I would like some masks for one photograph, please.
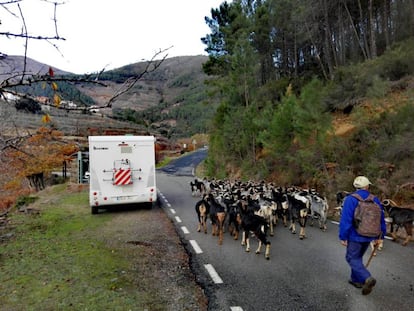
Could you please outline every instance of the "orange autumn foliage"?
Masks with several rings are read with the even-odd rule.
[[[62,167],[63,163],[71,160],[71,155],[77,152],[78,148],[75,144],[64,141],[62,133],[51,128],[41,127],[36,133],[26,137],[22,137],[18,146],[6,149],[1,152],[0,172],[0,202],[5,203],[0,205],[0,210],[5,208],[13,202],[18,196],[28,194],[31,190],[26,177],[33,174],[42,173],[46,174],[54,170],[58,170]]]

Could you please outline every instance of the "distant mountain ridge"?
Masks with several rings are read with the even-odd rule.
[[[189,87],[196,88],[202,86],[207,76],[202,72],[202,64],[209,58],[205,56],[183,56],[165,59],[159,68],[155,71],[144,75],[131,90],[117,100],[113,106],[123,108],[127,107],[136,110],[141,110],[162,102],[170,103],[175,100],[181,101],[182,92]],[[109,96],[113,95],[124,81],[143,72],[146,62],[138,62],[140,63],[131,64],[105,72],[100,76],[100,80],[106,83],[107,87],[92,85],[82,85],[83,92],[95,99],[98,104],[103,104],[107,101]]]
[[[188,137],[198,133],[205,133],[216,107],[216,103],[211,103],[207,95],[204,83],[208,78],[202,69],[202,64],[208,60],[207,56],[200,55],[196,56],[184,56],[168,58],[154,71],[144,75],[133,87],[113,102],[110,108],[100,109],[100,113],[110,116],[122,121],[127,121],[143,125],[150,131],[155,131],[170,137]],[[144,71],[147,62],[139,62],[104,72],[99,77],[99,81],[103,82],[106,86],[99,85],[94,83],[77,83],[73,87],[94,100],[97,106],[105,106],[113,95],[117,93],[127,79],[138,76]],[[1,56],[0,61],[0,82],[6,78],[11,73],[19,73],[23,71],[24,56]],[[49,65],[26,58],[26,73],[45,75],[49,71]],[[77,103],[77,98],[69,98],[73,92],[61,92],[62,99]],[[57,68],[53,68],[56,75],[83,76],[63,71]],[[58,91],[62,91],[63,83],[60,84]]]
[[[111,104],[111,108],[103,110],[105,114],[110,114],[115,118],[122,120],[128,120],[145,126],[151,131],[156,131],[167,137],[189,137],[198,133],[205,133],[217,106],[207,95],[205,82],[208,78],[202,68],[203,63],[207,61],[209,57],[201,55],[197,56],[184,56],[165,59],[160,66],[154,71],[144,75],[135,85]],[[81,92],[95,100],[98,106],[104,106],[109,100],[122,86],[125,81],[142,73],[147,62],[134,63],[120,68],[105,72],[98,78],[107,85],[101,86],[94,84],[79,84],[78,88]]]
[[[23,72],[24,67],[25,63],[25,56],[6,55],[2,54],[0,57],[0,82],[10,76],[11,73],[19,73]],[[51,66],[43,63],[41,63],[26,56],[26,64],[25,73],[30,74],[43,75],[48,73],[48,71]],[[70,72],[64,71],[54,67],[52,67],[54,71],[57,75],[62,75],[71,74]]]

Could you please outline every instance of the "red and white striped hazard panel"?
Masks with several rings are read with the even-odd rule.
[[[131,169],[129,168],[125,169],[121,168],[114,171],[114,185],[125,185],[132,184],[132,178]]]

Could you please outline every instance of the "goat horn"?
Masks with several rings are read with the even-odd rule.
[[[388,200],[390,201],[390,205],[391,204],[395,207],[399,206],[392,200]]]

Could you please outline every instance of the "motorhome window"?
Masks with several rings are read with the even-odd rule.
[[[132,153],[132,147],[130,146],[121,146],[121,153]]]

